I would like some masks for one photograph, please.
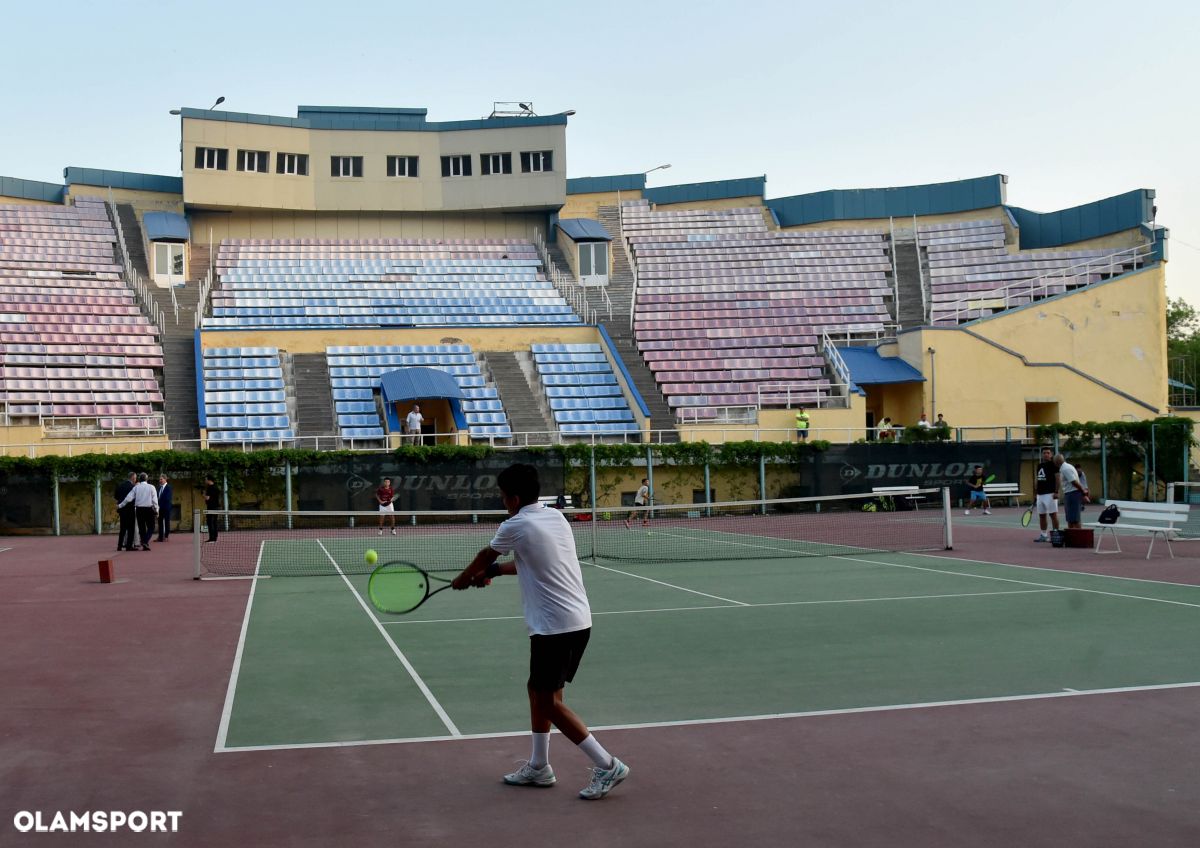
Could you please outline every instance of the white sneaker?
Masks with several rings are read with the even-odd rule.
[[[391,529],[391,535],[397,535],[397,531],[394,527],[392,528]]]
[[[970,516],[971,512],[970,510],[965,510],[964,513],[965,516]]]
[[[608,769],[598,767],[592,768],[592,777],[587,787],[580,791],[580,797],[587,800],[597,800],[602,798],[628,776],[629,768],[618,759],[614,757],[612,766]]]
[[[990,509],[985,509],[984,511],[983,509],[983,514],[987,515],[991,515],[991,513]]]
[[[383,531],[381,527],[378,532],[378,535],[381,536],[383,535]]]
[[[526,761],[516,772],[504,775],[503,780],[507,785],[525,785],[543,787],[548,787],[554,785],[556,780],[552,767],[548,763],[540,768],[534,768]]]

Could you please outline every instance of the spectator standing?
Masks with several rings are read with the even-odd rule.
[[[916,426],[925,429],[929,429],[931,425],[927,418],[926,413],[922,412]]]
[[[136,511],[136,518],[142,551],[150,551],[149,543],[158,511],[158,493],[148,481],[148,475],[143,471],[138,477],[138,481],[126,496],[120,506],[123,507],[132,504]]]
[[[1081,525],[1083,504],[1089,501],[1089,493],[1082,482],[1076,468],[1065,460],[1061,453],[1054,456],[1054,461],[1057,467],[1061,486],[1067,529],[1080,529]]]
[[[207,474],[205,481],[204,497],[207,513],[207,522],[208,538],[205,543],[215,543],[218,538],[218,518],[214,513],[220,506],[220,492],[212,476]]]
[[[164,542],[168,540],[170,533],[170,526],[173,509],[173,491],[168,479],[164,474],[159,477],[158,502],[158,518],[159,524],[157,542]]]
[[[421,430],[424,419],[420,409],[419,404],[415,404],[411,412],[406,416],[406,431],[414,443],[420,443]]]
[[[1052,523],[1053,531],[1060,531],[1057,494],[1059,489],[1058,468],[1054,461],[1053,452],[1050,447],[1043,447],[1040,461],[1035,472],[1035,486],[1036,506],[1041,532],[1034,542],[1046,542],[1050,540],[1047,531],[1047,518]]]
[[[137,482],[137,475],[132,472],[118,484],[114,492],[119,522],[118,550],[134,550],[134,542],[136,511],[134,505],[122,506],[122,504]]]
[[[378,535],[383,536],[385,518],[390,516],[391,526],[391,535],[397,535],[395,520],[394,499],[394,490],[392,486],[392,478],[385,477],[375,493],[379,511],[379,526]]]
[[[802,408],[795,414],[795,423],[798,441],[802,442],[807,440],[810,423],[810,417],[806,410]]]

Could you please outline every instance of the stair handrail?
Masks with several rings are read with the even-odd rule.
[[[926,285],[921,262],[920,234],[917,222],[917,217],[914,213],[913,218],[913,233],[922,302],[922,320],[923,324],[929,324],[931,315],[930,304],[932,294],[926,292]]]
[[[1056,281],[1064,282],[1072,278],[1084,277],[1085,281],[1079,289],[1092,284],[1085,279],[1095,273],[1107,273],[1110,277],[1122,273],[1125,265],[1132,265],[1131,270],[1137,270],[1139,266],[1145,267],[1146,259],[1153,256],[1154,246],[1149,244],[1141,244],[1082,262],[1035,277],[1014,282],[995,290],[970,293],[953,301],[946,309],[954,308],[953,316],[940,319],[958,324],[970,319],[971,302],[1003,300],[1003,310],[1011,307],[1013,297],[1017,290],[1033,298],[1040,289],[1044,297],[1050,296],[1051,285]]]
[[[161,333],[165,332],[160,306],[150,293],[141,277],[132,266],[120,222],[114,196],[110,186],[105,206],[116,237],[116,243],[126,281],[147,312],[151,321],[156,325]]]
[[[175,320],[175,324],[179,325],[179,306],[174,285],[169,285],[168,289],[174,313]]]
[[[822,350],[835,374],[847,388],[851,385],[852,381],[849,368],[833,341],[824,329],[821,331]]]
[[[633,279],[630,302],[629,326],[632,334],[634,325],[636,299],[638,287],[638,273],[632,250],[625,232],[624,224],[623,205],[618,198],[618,220],[620,231],[620,242]]]
[[[576,281],[567,277],[561,273],[549,254],[548,244],[544,239],[540,230],[535,230],[533,242],[541,260],[547,276],[567,302],[573,307],[585,324],[595,323],[590,316],[592,310],[582,287],[577,285]]]
[[[900,312],[899,283],[899,277],[897,257],[897,243],[893,217],[889,217],[889,223],[891,250],[893,270],[893,279],[894,299],[893,303],[895,312],[894,317],[897,322],[899,321]]]
[[[211,268],[206,272],[205,276],[200,282],[197,304],[194,323],[196,330],[201,328],[206,308],[206,304],[213,286],[213,272]]]

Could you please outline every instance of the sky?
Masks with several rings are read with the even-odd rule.
[[[1038,211],[1053,211],[1143,187],[1157,190],[1158,222],[1170,228],[1168,294],[1200,306],[1200,113],[1200,4],[1165,0],[1144,8],[1117,2],[811,2],[606,0],[595,4],[460,2],[454,4],[293,0],[289,3],[64,0],[6,7],[0,77],[6,80],[0,112],[0,175],[60,183],[67,165],[172,175],[180,174],[178,106],[207,108],[221,95],[227,110],[295,117],[297,105],[425,107],[434,122],[484,117],[496,101],[529,101],[540,115],[575,109],[567,134],[568,177],[637,173],[668,162],[673,167],[648,175],[651,186],[765,175],[768,198],[830,189],[899,186],[1006,173],[1009,203]]]

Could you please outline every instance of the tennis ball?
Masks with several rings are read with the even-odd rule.
[[[369,564],[374,565],[378,559],[378,555],[376,551],[372,549],[370,549],[365,552],[365,561]]]

